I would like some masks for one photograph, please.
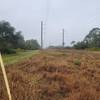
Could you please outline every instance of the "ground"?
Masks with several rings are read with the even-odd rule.
[[[6,65],[6,69],[8,78],[9,80],[11,91],[12,96],[13,100],[100,100],[100,52],[83,51],[73,50],[43,50],[34,56],[31,56],[31,57],[20,62],[15,64]],[[3,77],[1,71],[0,72],[0,100],[8,100],[6,90],[4,83]]]
[[[10,54],[6,55],[8,54],[4,55],[3,56],[4,64],[6,65],[15,63],[21,61],[26,58],[26,59],[30,57],[31,57],[39,52],[38,50],[29,50],[23,51],[25,50],[20,50],[19,52],[18,50],[16,54]]]

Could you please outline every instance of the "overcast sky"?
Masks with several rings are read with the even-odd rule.
[[[40,23],[42,19],[44,22],[44,40],[45,46],[52,45],[61,45],[62,43],[62,30],[64,27],[65,31],[65,41],[66,45],[70,45],[70,42],[74,40],[77,41],[81,41],[89,32],[92,28],[96,27],[100,27],[100,0],[0,0],[0,20],[4,20],[8,21],[15,27],[17,31],[20,30],[22,31],[25,38],[25,39],[29,39],[33,38],[38,40],[40,43]]]

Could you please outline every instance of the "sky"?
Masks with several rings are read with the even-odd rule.
[[[16,31],[21,31],[25,38],[25,40],[30,39],[37,39],[39,42],[40,44],[40,34],[41,30],[40,24],[42,20],[44,23],[43,27],[44,33],[44,47],[46,47],[50,45],[62,45],[62,30],[64,27],[65,31],[65,44],[66,46],[70,45],[71,41],[80,41],[88,34],[91,29],[96,27],[100,27],[100,0],[0,0],[0,21],[3,20],[9,21],[13,27],[14,26],[16,29]]]

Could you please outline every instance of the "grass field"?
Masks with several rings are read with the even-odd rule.
[[[30,56],[31,57],[39,52],[38,50],[28,50],[26,51],[22,51],[18,52],[15,54],[13,54],[3,55],[4,64],[6,65],[11,64],[22,61],[23,59],[27,58],[27,60]]]
[[[6,68],[7,73],[10,85],[11,91],[12,96],[13,100],[100,100],[100,52],[87,51],[67,50],[43,50],[45,51],[41,51],[36,55],[30,58],[26,59],[27,57],[20,62],[15,64],[9,65]],[[4,83],[3,77],[1,71],[0,72],[0,100],[8,100],[7,95],[6,89]],[[35,54],[31,52],[30,54],[31,54]],[[30,55],[29,54],[25,53],[28,55]]]

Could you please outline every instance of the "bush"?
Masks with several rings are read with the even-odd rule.
[[[27,50],[18,48],[17,47],[16,52],[25,52]]]
[[[74,63],[76,65],[81,65],[81,64],[80,60],[75,60]]]
[[[90,48],[87,50],[96,51],[100,51],[100,48]]]
[[[15,54],[17,52],[13,49],[11,49],[5,48],[7,49],[3,49],[2,48],[1,53],[8,54]]]

